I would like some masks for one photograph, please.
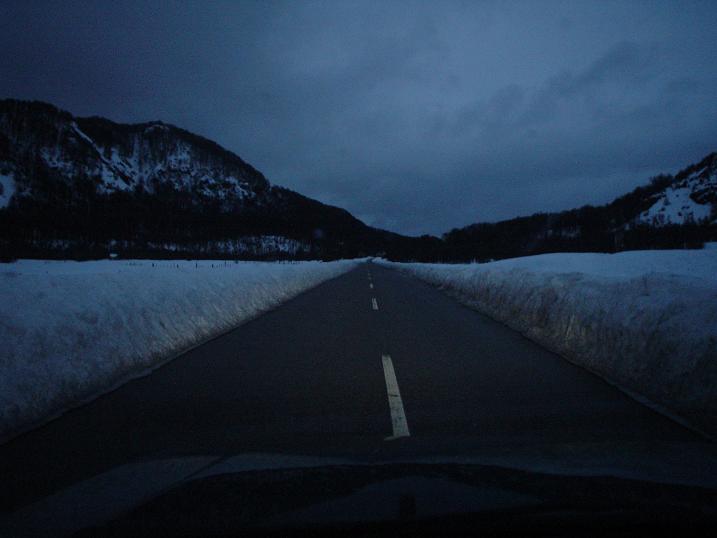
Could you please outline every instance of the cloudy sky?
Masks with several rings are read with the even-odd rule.
[[[466,224],[608,201],[662,171],[673,172],[717,149],[717,2],[604,1],[526,2],[357,1],[297,2],[38,2],[2,0],[0,8],[0,97],[46,100],[77,115],[101,115],[120,122],[167,121],[215,140],[263,171],[271,181],[347,209],[370,224],[409,234],[440,233]]]

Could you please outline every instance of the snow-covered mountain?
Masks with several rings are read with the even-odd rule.
[[[255,200],[271,188],[263,175],[232,153],[207,140],[175,127],[158,122],[130,125],[117,124],[101,118],[75,118],[68,113],[42,103],[5,100],[0,103],[0,171],[3,177],[3,204],[8,205],[11,196],[31,196],[40,194],[41,187],[36,180],[38,173],[73,184],[78,178],[89,179],[100,194],[141,190],[152,193],[163,185],[204,197],[235,202],[250,198]]]
[[[0,232],[0,246],[22,253],[56,248],[93,250],[100,254],[105,250],[149,251],[237,255],[317,256],[362,255],[380,252],[385,239],[398,236],[368,227],[343,209],[329,206],[273,184],[240,157],[213,142],[172,125],[156,122],[128,125],[97,117],[79,118],[46,103],[2,99],[0,103],[0,208],[6,209],[0,217],[6,225]]]
[[[659,227],[667,225],[675,225],[709,223],[717,223],[717,153],[713,153],[698,164],[683,171],[675,177],[674,181],[662,191],[652,196],[653,204],[635,219],[635,223]]]
[[[649,184],[639,187],[603,206],[590,206],[554,213],[542,213],[494,223],[478,223],[444,234],[445,246],[452,260],[487,260],[551,252],[582,251],[607,252],[623,250],[654,248],[699,247],[704,241],[717,241],[717,153],[712,153],[699,162],[686,168],[674,176],[661,175],[652,179]]]

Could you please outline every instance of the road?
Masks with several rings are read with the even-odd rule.
[[[43,497],[124,465],[166,460],[194,462],[184,474],[190,474],[208,463],[243,454],[265,454],[372,461],[386,461],[410,458],[477,459],[487,462],[575,470],[588,465],[631,473],[662,473],[667,480],[675,472],[683,482],[704,479],[704,465],[689,459],[689,453],[710,449],[705,439],[637,402],[604,381],[412,277],[369,263],[304,293],[272,311],[182,355],[165,366],[0,447],[1,505],[4,512],[40,501]]]

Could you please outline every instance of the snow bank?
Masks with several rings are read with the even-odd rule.
[[[717,433],[717,249],[701,250],[641,251],[612,254],[571,253],[533,256],[483,264],[457,265],[380,263],[406,271],[451,293],[470,306],[518,330],[530,338],[626,389],[682,417],[694,425],[712,433]]]
[[[0,440],[83,400],[105,391],[120,382],[156,366],[174,354],[202,340],[222,332],[320,283],[356,267],[357,261],[284,263],[188,261],[116,261],[76,262],[22,260],[12,264],[0,264]]]

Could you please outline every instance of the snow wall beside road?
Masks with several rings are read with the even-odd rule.
[[[306,290],[355,267],[359,261],[281,263],[204,261],[109,260],[92,262],[21,260],[14,263],[0,264],[0,441],[160,365],[169,358],[199,342],[221,333],[272,308]]]

